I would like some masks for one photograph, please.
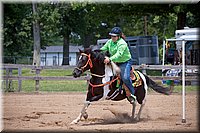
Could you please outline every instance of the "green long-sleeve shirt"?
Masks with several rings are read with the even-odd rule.
[[[130,58],[131,60],[131,56],[127,43],[121,38],[115,42],[112,41],[112,39],[109,39],[106,43],[101,49],[101,50],[106,51],[108,51],[111,55],[110,59],[111,61],[120,63],[128,61]]]

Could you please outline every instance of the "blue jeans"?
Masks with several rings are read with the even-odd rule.
[[[132,67],[133,61],[132,59],[131,59],[126,62],[122,63],[118,63],[116,64],[120,67],[121,71],[120,75],[123,82],[128,88],[131,94],[134,95],[135,94],[135,90],[132,84],[132,81],[130,77],[130,70],[132,69],[131,65]]]

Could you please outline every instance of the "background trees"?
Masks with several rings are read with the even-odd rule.
[[[63,65],[69,65],[69,44],[72,43],[86,47],[96,44],[97,39],[102,38],[108,38],[108,32],[115,26],[120,26],[127,37],[128,36],[153,35],[157,35],[159,39],[159,44],[162,44],[162,40],[165,38],[173,37],[176,29],[180,29],[185,26],[194,27],[199,27],[199,19],[198,4],[129,4],[131,3],[123,4],[107,4],[85,3],[69,3],[51,2],[47,3],[37,3],[38,16],[33,15],[32,4],[14,4],[12,3],[3,5],[3,10],[4,14],[3,19],[3,56],[33,56],[33,22],[37,19],[40,27],[41,49],[48,45],[64,45],[63,49],[64,53],[63,58]]]
[[[3,6],[4,10],[3,23],[3,45],[4,47],[3,52],[4,56],[11,56],[26,55],[30,56],[32,54],[30,54],[33,48],[31,47],[34,45],[29,45],[33,43],[32,36],[32,32],[31,13],[32,8],[30,4],[28,4],[25,6],[22,4],[4,4]]]

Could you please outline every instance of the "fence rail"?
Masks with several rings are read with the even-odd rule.
[[[58,76],[60,77],[56,76],[9,76],[5,75],[7,76],[2,76],[4,80],[10,80],[8,79],[15,80],[87,80],[87,77],[74,78],[71,76]]]
[[[74,78],[71,76],[40,76],[40,71],[44,69],[72,69],[75,67],[71,66],[43,66],[37,67],[30,65],[23,65],[9,64],[5,64],[1,67],[5,70],[6,70],[6,75],[3,75],[2,77],[6,82],[6,90],[9,86],[9,85],[12,81],[13,80],[18,80],[18,90],[20,93],[21,89],[22,80],[34,80],[36,84],[35,85],[35,90],[38,91],[39,89],[39,84],[41,80],[89,80],[90,77],[88,76],[83,76],[79,78]],[[171,69],[182,69],[182,66],[176,65],[178,66],[171,66],[153,65],[142,65],[138,66],[132,66],[136,69],[141,70],[145,72],[147,70],[154,70]],[[181,79],[180,75],[179,77],[159,76],[149,76],[151,79],[156,80],[181,80]],[[35,70],[35,76],[22,76],[22,68],[30,68],[33,70]],[[196,81],[198,80],[198,76],[186,76],[186,81]],[[198,66],[187,66],[184,68],[189,69],[193,69],[191,70],[197,69],[197,70],[199,69]],[[12,70],[18,70],[18,76],[16,76],[12,75]]]
[[[136,69],[156,70],[169,69],[182,69],[182,66],[180,65],[163,65],[165,66],[161,65],[147,65],[143,64],[145,65],[134,65],[132,66]],[[32,65],[16,64],[3,64],[3,66],[2,64],[3,68],[20,68],[18,67],[25,68],[30,68],[34,69],[37,67]],[[62,66],[40,66],[36,68],[40,69],[38,68],[43,69],[65,69],[74,68],[75,66],[64,65]],[[186,65],[185,68],[188,69],[199,69],[199,66],[197,65]]]

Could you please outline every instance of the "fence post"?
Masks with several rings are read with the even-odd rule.
[[[146,64],[142,64],[141,67],[142,65],[142,72],[143,74],[147,74],[146,71]]]
[[[13,88],[12,83],[12,79],[10,79],[9,82],[9,91],[14,91],[12,90]],[[9,76],[12,76],[12,69],[13,68],[9,69]]]
[[[9,70],[10,69],[6,68],[6,77],[7,75],[6,82],[6,92],[9,88]]]
[[[39,78],[40,72],[40,68],[36,67],[36,71],[35,69],[36,73],[36,75],[35,84],[36,82],[35,86],[35,90],[38,91],[39,91]]]
[[[22,84],[22,80],[20,79],[18,79],[18,92],[22,91],[21,90]],[[20,66],[18,69],[18,76],[20,77],[22,74],[22,68]]]
[[[90,74],[88,72],[86,77],[87,83],[85,84],[89,85],[90,78]]]
[[[10,76],[12,76],[12,68],[6,68],[6,75],[8,78],[6,80],[6,91],[11,92],[9,91],[13,91],[13,89],[12,86],[13,88],[12,83],[12,79],[9,79]]]

